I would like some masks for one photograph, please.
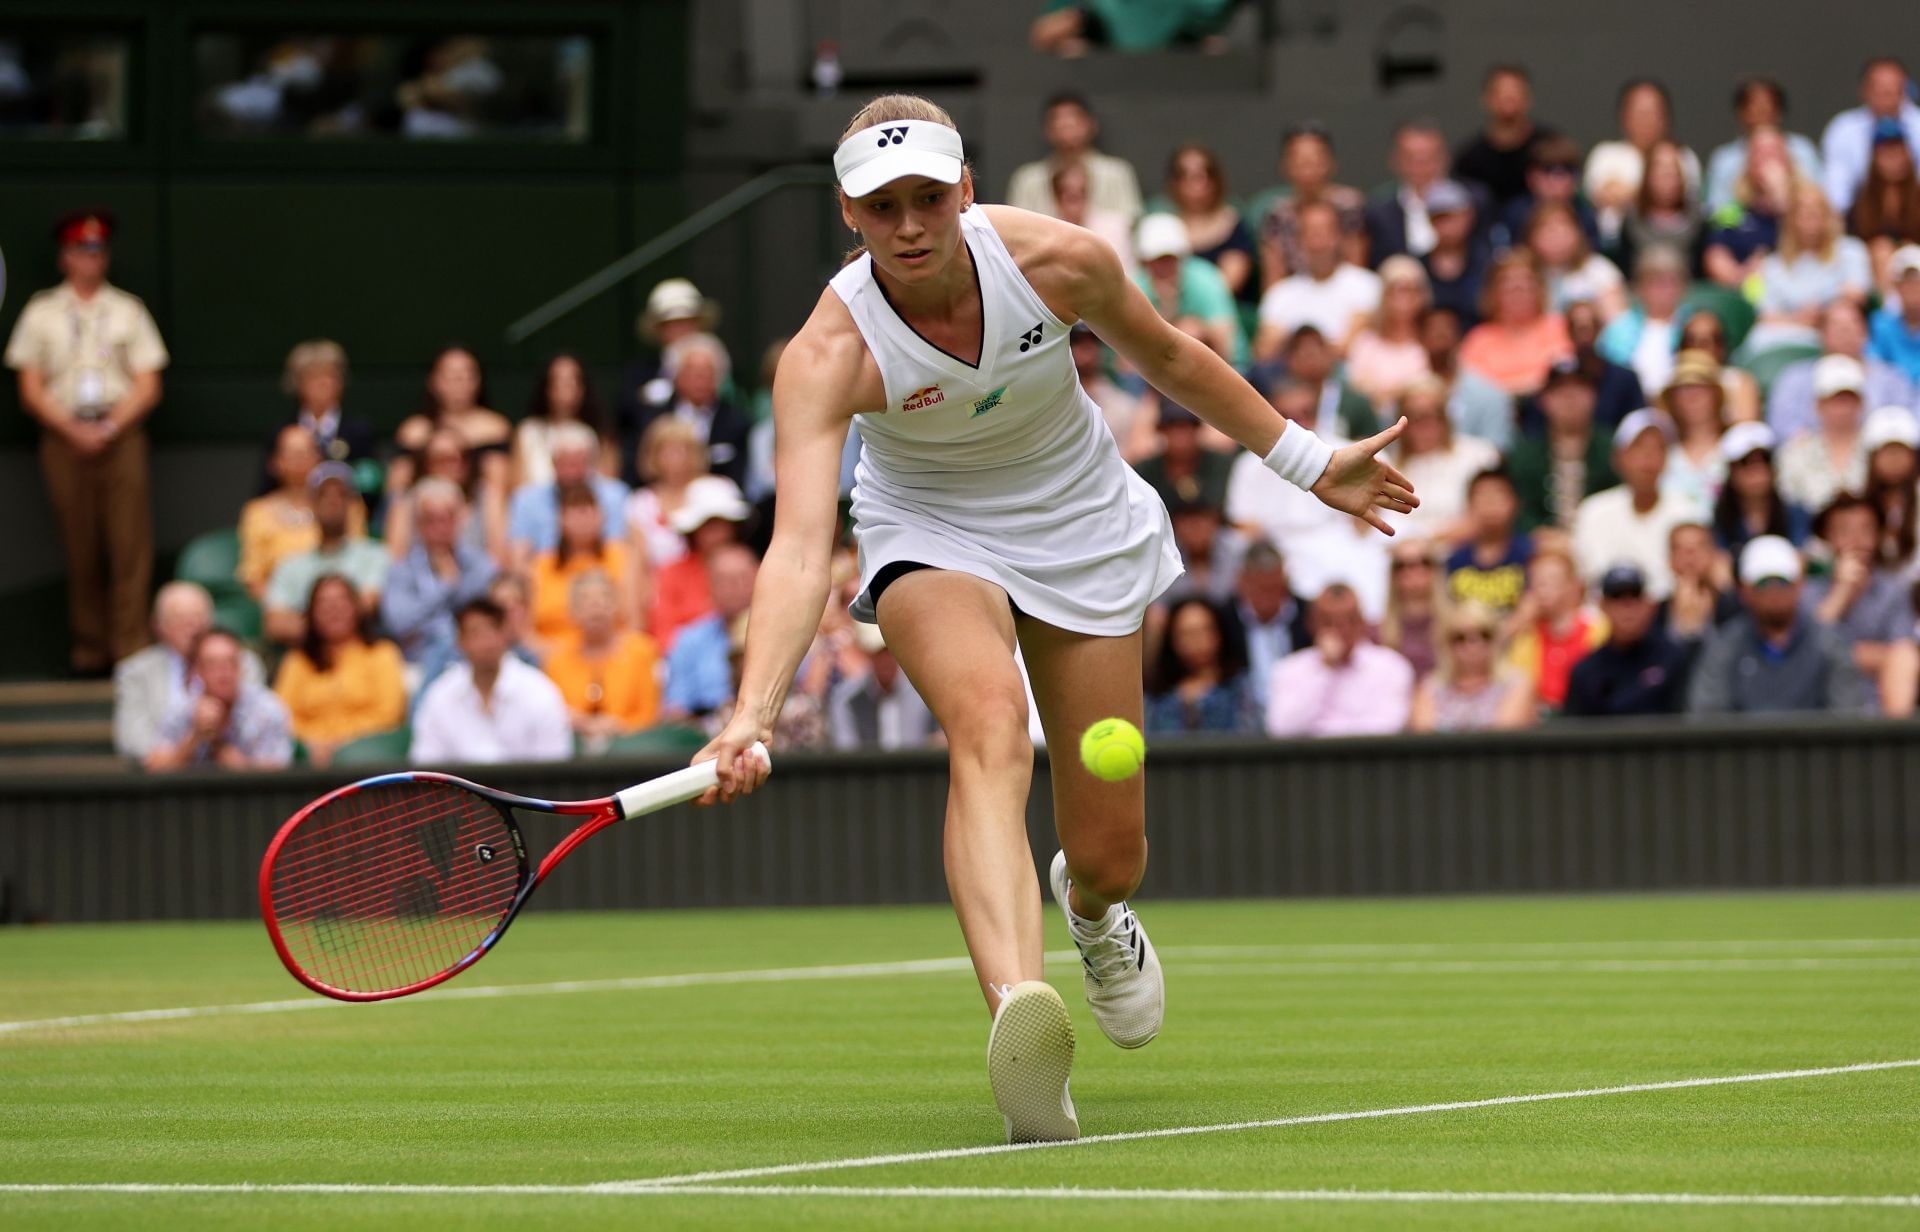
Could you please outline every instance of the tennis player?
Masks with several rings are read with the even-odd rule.
[[[945,731],[951,755],[944,851],[950,893],[990,1012],[989,1077],[1011,1141],[1073,1139],[1080,1132],[1068,1085],[1075,1040],[1064,1004],[1043,978],[1043,914],[1024,822],[1033,761],[1018,644],[1050,747],[1072,751],[1087,726],[1107,716],[1142,719],[1142,616],[1182,570],[1164,505],[1122,460],[1097,407],[1080,388],[1070,353],[1069,326],[1083,320],[1154,386],[1255,453],[1282,477],[1390,535],[1383,514],[1418,504],[1408,480],[1376,457],[1405,423],[1337,451],[1287,420],[1205,345],[1168,324],[1126,276],[1111,245],[1085,229],[1017,208],[977,205],[960,135],[945,110],[915,95],[876,97],[855,115],[833,157],[843,219],[865,247],[833,280],[784,354],[775,379],[777,516],[755,590],[737,710],[700,758],[718,757],[723,801],[753,791],[767,774],[745,751],[771,730],[824,609],[837,516],[838,461],[851,423],[863,441],[852,504],[862,577],[853,617],[873,623]],[[1147,857],[1142,776],[1105,783],[1070,755],[1052,759],[1055,826],[1063,849],[1052,861],[1051,886],[1082,959],[1092,1015],[1114,1044],[1135,1049],[1156,1036],[1165,1010],[1161,966],[1127,899],[1141,882]]]

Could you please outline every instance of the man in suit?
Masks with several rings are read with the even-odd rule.
[[[1374,270],[1388,257],[1402,252],[1418,258],[1425,257],[1438,242],[1426,200],[1429,190],[1449,175],[1450,159],[1446,139],[1438,123],[1428,118],[1406,121],[1395,131],[1389,163],[1395,177],[1384,194],[1368,205],[1365,224],[1369,237],[1368,261]],[[1491,196],[1478,184],[1466,186],[1474,204],[1477,227],[1483,231],[1492,215]]]
[[[172,581],[160,588],[152,607],[152,629],[157,642],[120,661],[114,670],[115,701],[113,720],[115,750],[123,756],[142,761],[157,743],[162,722],[170,709],[188,692],[191,673],[188,655],[199,638],[212,627],[212,602],[206,590],[194,582]],[[265,674],[258,659],[250,650],[243,655],[241,667],[243,684],[262,684]]]
[[[743,485],[747,470],[747,440],[753,426],[748,414],[726,395],[730,377],[730,362],[725,346],[710,334],[693,334],[676,342],[669,352],[671,377],[648,385],[625,428],[625,456],[631,464],[650,424],[669,414],[690,424],[707,447],[711,472]]]

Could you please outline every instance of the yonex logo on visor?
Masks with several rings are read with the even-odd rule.
[[[895,121],[863,129],[848,136],[834,152],[834,169],[841,188],[850,196],[864,196],[895,180],[910,177],[921,177],[948,184],[959,183],[963,173],[964,146],[957,131],[938,123],[907,123]]]
[[[880,138],[877,144],[883,147],[889,145],[898,145],[903,143],[908,130],[905,126],[897,128],[882,128]]]

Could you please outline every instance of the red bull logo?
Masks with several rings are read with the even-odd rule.
[[[935,384],[915,391],[903,399],[901,409],[906,412],[912,412],[940,404],[944,401],[944,394],[939,385]]]

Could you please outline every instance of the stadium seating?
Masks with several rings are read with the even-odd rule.
[[[411,730],[404,726],[362,737],[343,745],[335,752],[333,765],[340,766],[396,765],[406,762],[411,744]]]

